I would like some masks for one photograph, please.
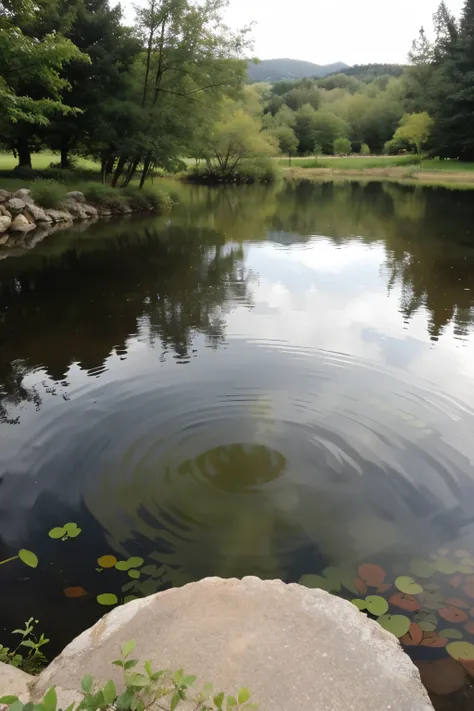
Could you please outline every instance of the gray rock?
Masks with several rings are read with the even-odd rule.
[[[31,190],[25,188],[17,190],[13,195],[13,198],[17,198],[23,200],[26,204],[34,202],[32,197]]]
[[[67,193],[67,198],[70,199],[74,200],[77,202],[81,203],[85,203],[85,197],[83,193],[79,191],[71,191]]]
[[[6,202],[8,200],[12,197],[11,193],[5,190],[1,189],[0,190],[0,203]]]
[[[10,226],[12,221],[10,217],[2,215],[1,217],[0,215],[0,233],[4,233],[8,230]]]
[[[35,682],[35,678],[16,668],[10,665],[0,662],[0,696],[7,695],[13,695],[18,697],[22,702],[27,703],[30,697],[30,686]]]
[[[11,218],[12,216],[11,214],[3,204],[0,204],[0,215],[6,216]]]
[[[68,199],[66,202],[66,207],[68,211],[75,219],[86,220],[89,218],[82,204],[72,199]]]
[[[0,246],[2,246],[6,244],[7,243],[9,239],[9,235],[8,234],[6,235],[0,236]]]
[[[51,218],[53,222],[68,222],[72,221],[72,215],[67,211],[50,209],[45,211],[47,215]]]
[[[110,216],[112,215],[112,211],[110,209],[99,206],[97,209],[98,215],[101,216]]]
[[[119,646],[129,640],[136,640],[135,658],[151,661],[154,669],[180,669],[198,675],[199,683],[210,680],[219,688],[233,694],[240,686],[248,686],[260,711],[403,711],[432,711],[432,707],[416,668],[400,646],[397,639],[346,601],[320,590],[253,578],[226,580],[212,578],[177,589],[173,589],[117,607],[68,645],[40,676],[34,690],[35,698],[54,684],[70,690],[79,688],[81,677],[89,672],[102,684],[109,679],[120,680],[120,670],[109,663],[116,658]]]
[[[34,203],[29,203],[23,212],[24,216],[31,222],[38,223],[52,223],[52,218],[47,214],[43,208],[41,208]]]
[[[25,233],[30,231],[36,227],[35,223],[30,223],[26,217],[22,214],[18,214],[12,221],[9,229],[13,232],[20,232]]]
[[[26,205],[26,204],[22,199],[18,198],[11,198],[6,202],[6,206],[9,211],[14,214],[18,214],[22,212]]]
[[[97,217],[98,213],[97,209],[93,206],[88,204],[85,204],[82,206],[84,210],[88,217]]]

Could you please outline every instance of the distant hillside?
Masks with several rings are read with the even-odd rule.
[[[401,76],[405,68],[403,65],[395,64],[384,64],[372,63],[374,64],[347,66],[342,69],[338,69],[330,73],[340,73],[359,79],[360,81],[369,82],[378,77],[389,75],[395,77]]]
[[[272,59],[268,60],[263,60],[257,64],[250,62],[248,69],[248,75],[251,82],[273,82],[285,79],[298,79],[312,77],[323,77],[329,74],[343,71],[349,67],[346,63],[338,62],[327,65],[319,65],[309,62],[292,59]]]

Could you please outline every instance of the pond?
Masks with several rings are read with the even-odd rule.
[[[468,710],[474,704],[474,391],[474,204],[472,193],[378,183],[313,183],[304,181],[267,187],[215,188],[173,185],[178,204],[169,218],[99,222],[86,230],[56,233],[30,251],[0,259],[0,561],[1,643],[10,641],[8,632],[33,614],[51,641],[47,654],[52,655],[116,603],[209,576],[258,576],[319,586],[353,600],[398,636],[420,668],[438,709]],[[31,551],[40,561],[34,568],[24,551]]]

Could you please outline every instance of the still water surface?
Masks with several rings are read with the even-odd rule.
[[[474,202],[471,193],[375,184],[315,184],[304,182],[269,188],[213,189],[174,185],[179,204],[169,218],[100,223],[82,232],[56,233],[30,252],[0,259],[0,560],[25,547],[39,556],[39,566],[32,570],[17,559],[0,566],[0,629],[10,630],[32,614],[39,618],[55,652],[107,610],[96,601],[105,592],[123,600],[212,575],[304,579],[352,599],[376,593],[390,601],[390,614],[403,614],[425,630],[422,642],[403,636],[407,652],[419,663],[438,709],[468,710],[474,703],[472,679],[448,654],[440,630],[456,631],[449,639],[474,644]],[[412,576],[424,589],[407,601],[392,584],[398,576]],[[75,521],[82,533],[65,541],[48,537],[48,530]],[[97,559],[106,554],[122,561],[138,558],[131,571],[100,567]]]

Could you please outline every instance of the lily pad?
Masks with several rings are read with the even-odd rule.
[[[454,574],[458,569],[457,563],[454,563],[446,558],[436,558],[433,564],[436,570],[444,574],[449,575]]]
[[[366,595],[368,590],[366,583],[361,579],[356,577],[353,581],[356,589],[356,592],[361,595]]]
[[[380,596],[376,595],[369,595],[365,600],[366,607],[369,612],[374,615],[378,617],[385,614],[389,610],[389,605],[386,599]]]
[[[116,595],[111,593],[102,593],[97,596],[97,602],[102,605],[107,606],[112,606],[118,604],[118,599]]]
[[[407,634],[400,638],[400,640],[404,645],[409,646],[418,646],[421,642],[423,638],[423,631],[419,625],[415,622],[411,622],[409,630]]]
[[[67,535],[71,538],[76,538],[82,531],[82,529],[78,527],[76,523],[70,522],[71,523],[66,523],[63,528],[66,530]]]
[[[105,568],[103,569],[113,568],[117,562],[117,560],[115,556],[111,555],[103,555],[97,559],[97,563],[98,563],[100,567]]]
[[[389,603],[398,607],[403,610],[411,612],[415,612],[419,610],[421,606],[419,601],[415,597],[408,595],[404,593],[399,592],[389,597]]]
[[[464,622],[468,620],[468,615],[465,611],[460,609],[453,606],[448,606],[440,609],[439,612],[440,617],[441,617],[448,622],[453,623],[459,623]]]
[[[351,599],[352,604],[356,606],[360,611],[362,611],[366,609],[366,601],[362,599],[357,598],[352,600]]]
[[[143,565],[144,559],[140,557],[134,556],[136,557],[131,557],[125,561],[118,561],[115,565],[115,569],[122,571],[127,571],[133,568],[137,568]]]
[[[423,592],[423,587],[419,584],[412,578],[408,576],[398,576],[395,581],[395,587],[403,593],[411,595],[415,595]]]
[[[449,639],[458,640],[462,639],[463,635],[462,635],[461,631],[453,628],[447,628],[439,631],[439,636],[443,638]]]
[[[21,561],[26,565],[32,568],[36,568],[38,564],[38,558],[32,551],[25,549],[21,549],[18,551],[18,555]]]
[[[403,615],[395,615],[387,614],[378,618],[377,621],[382,627],[399,638],[408,633],[411,623],[409,618]]]
[[[474,660],[474,645],[468,642],[462,641],[457,641],[453,642],[450,642],[446,647],[447,652],[455,659],[460,660]]]
[[[62,527],[55,527],[48,532],[48,536],[53,539],[60,539],[64,537],[67,533],[67,531]]]
[[[432,632],[436,630],[436,624],[432,622],[426,621],[421,621],[418,623],[421,629],[425,632]]]
[[[144,559],[140,557],[136,556],[135,556],[128,559],[128,563],[131,568],[137,568],[141,567],[144,563]]]
[[[435,573],[435,568],[431,562],[420,560],[413,560],[410,564],[410,570],[415,577],[427,578],[431,577]]]
[[[361,564],[358,569],[360,579],[364,581],[368,586],[373,587],[378,587],[383,584],[386,576],[386,572],[379,565],[373,564]]]
[[[464,585],[462,589],[465,594],[470,598],[473,599],[474,597],[474,583],[469,583],[465,585]]]
[[[128,576],[133,579],[137,579],[140,578],[140,571],[139,571],[135,569],[132,569],[128,571]]]

